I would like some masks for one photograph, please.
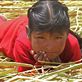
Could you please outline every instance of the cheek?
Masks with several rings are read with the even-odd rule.
[[[31,41],[32,47],[33,50],[37,52],[43,50],[45,46],[44,43],[45,45],[44,41],[40,41],[35,39]]]
[[[66,40],[55,41],[55,43],[54,44],[52,44],[52,46],[50,46],[50,49],[48,50],[48,52],[51,52],[51,53],[47,53],[48,57],[50,60],[54,60],[55,58],[58,57],[63,51],[65,47],[65,42],[66,42]],[[53,52],[53,53],[52,53]]]
[[[55,44],[57,50],[61,53],[64,49],[66,41],[67,40],[58,40],[60,41],[56,41]]]
[[[49,47],[48,52],[56,52],[57,54],[61,54],[63,51],[65,46],[66,40],[55,40],[52,44],[51,42],[51,46],[50,44]]]

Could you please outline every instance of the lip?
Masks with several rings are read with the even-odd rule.
[[[46,51],[41,51],[47,54],[54,53],[54,54],[58,54],[60,52],[56,51],[57,52],[51,51],[53,52],[49,51],[50,52]],[[36,52],[35,51],[35,53],[36,53]]]
[[[45,52],[48,53],[60,53],[58,52]]]

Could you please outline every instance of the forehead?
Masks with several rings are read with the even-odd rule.
[[[34,31],[33,33],[32,31],[32,35],[40,35],[44,36],[49,35],[54,36],[52,35],[57,36],[63,36],[67,34],[66,32],[60,32],[62,33],[56,32],[38,32]]]

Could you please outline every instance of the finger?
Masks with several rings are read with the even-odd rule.
[[[47,54],[44,52],[42,53],[44,54],[43,61],[45,61],[46,57],[45,55]]]
[[[38,57],[38,62],[39,60],[42,61],[43,60],[44,54],[40,53]]]
[[[46,53],[44,55],[44,61],[49,61],[49,59]]]
[[[43,54],[42,51],[39,51],[38,53],[34,55],[35,60],[40,61],[38,60],[42,61],[44,56],[44,52]]]
[[[30,54],[34,55],[35,54],[34,50],[30,50]]]
[[[38,60],[43,61],[44,60],[44,56],[45,52],[43,51],[39,51],[39,55]]]
[[[46,59],[44,58],[45,52],[41,51],[40,51],[36,54],[34,54],[34,59],[38,61],[42,61]]]
[[[40,56],[38,54],[34,54],[34,59],[37,60],[38,60],[38,56]]]

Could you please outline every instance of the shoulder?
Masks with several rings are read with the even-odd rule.
[[[63,52],[61,56],[61,58],[63,62],[76,61],[80,59],[81,57],[80,48],[77,38],[71,34],[69,34],[67,39],[65,47]]]
[[[28,21],[28,17],[26,16],[18,16],[18,17],[14,19],[16,20],[22,20],[27,22]]]
[[[67,41],[67,45],[69,43],[71,47],[73,47],[77,45],[79,45],[78,41],[76,37],[69,33],[68,36]]]
[[[11,28],[15,28],[13,29],[20,27],[22,25],[28,25],[28,17],[26,16],[18,16],[18,17],[11,19],[8,20],[2,23],[1,22],[0,20],[0,31],[3,30],[7,29],[7,30]],[[1,19],[1,18],[0,17],[0,19]]]
[[[69,33],[66,43],[66,44],[65,48],[72,53],[76,52],[76,51],[80,50],[80,46],[78,41],[76,37]]]

